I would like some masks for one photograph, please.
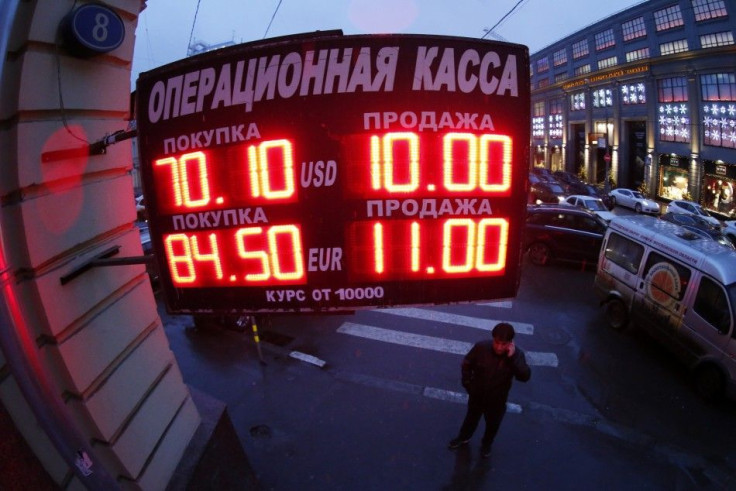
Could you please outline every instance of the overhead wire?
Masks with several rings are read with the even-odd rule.
[[[192,26],[190,33],[189,41],[187,47],[187,52],[192,43],[193,36],[193,32],[195,27],[201,0],[198,0],[193,21]]]
[[[270,29],[272,23],[279,9],[282,2],[282,0],[279,0],[279,1],[273,13],[265,32],[263,38],[265,39]]]
[[[485,34],[480,38],[485,40],[485,37],[491,33],[503,22],[523,3],[528,0],[519,0],[497,23],[492,27],[490,29],[486,30]]]

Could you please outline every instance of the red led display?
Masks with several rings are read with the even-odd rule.
[[[341,36],[334,34],[275,42],[265,41],[188,59],[142,75],[138,82],[138,121],[141,164],[151,231],[168,308],[173,312],[259,312],[347,310],[363,307],[484,300],[514,296],[518,285],[529,135],[528,55],[525,47],[503,43],[432,36]]]

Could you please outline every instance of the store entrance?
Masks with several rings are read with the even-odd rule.
[[[586,157],[585,159],[586,138],[585,124],[571,124],[571,132],[573,137],[574,161],[573,172],[577,175],[581,175],[581,169],[585,169],[585,165]]]
[[[638,189],[644,181],[645,175],[645,165],[647,153],[647,146],[646,121],[630,121],[626,123],[626,129],[627,141],[629,142],[627,160],[626,164],[620,173],[619,179],[625,181],[620,185],[633,189]]]

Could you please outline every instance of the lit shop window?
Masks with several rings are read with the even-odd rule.
[[[687,199],[688,184],[689,180],[687,170],[678,167],[663,165],[660,169],[660,185],[658,195],[663,198],[676,200]]]
[[[701,193],[702,204],[704,208],[718,212],[733,217],[736,207],[734,192],[734,181],[723,176],[713,176],[707,175],[703,177],[703,187]]]

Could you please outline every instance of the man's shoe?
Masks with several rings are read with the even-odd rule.
[[[481,456],[484,458],[489,458],[491,454],[491,446],[489,445],[482,445],[481,448]]]
[[[448,447],[451,449],[455,449],[460,447],[468,443],[469,440],[465,440],[460,438],[456,438],[452,440],[449,443]]]

